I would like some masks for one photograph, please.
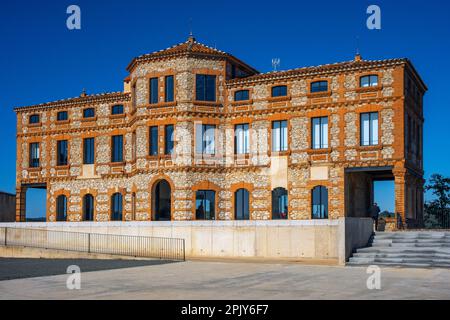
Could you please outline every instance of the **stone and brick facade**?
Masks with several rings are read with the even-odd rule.
[[[312,219],[312,189],[322,185],[328,191],[327,208],[329,220],[347,216],[367,216],[368,207],[373,199],[373,180],[395,180],[395,201],[398,220],[411,226],[421,224],[423,205],[423,96],[427,88],[408,59],[368,61],[358,56],[352,61],[262,74],[247,64],[227,53],[205,46],[191,37],[187,41],[167,49],[135,58],[128,67],[129,76],[124,80],[124,92],[90,95],[37,105],[17,108],[17,221],[25,221],[25,194],[28,187],[38,186],[47,188],[47,221],[56,221],[57,197],[65,194],[67,201],[67,221],[83,221],[83,198],[87,193],[94,196],[93,221],[107,221],[111,219],[111,196],[119,192],[123,198],[123,221],[149,221],[155,219],[155,185],[164,180],[169,184],[170,220],[196,220],[196,190],[215,190],[215,220],[235,220],[235,191],[243,188],[249,191],[250,220],[272,219],[272,189],[285,188],[288,196],[288,219],[299,220]],[[215,125],[214,155],[199,155],[196,151],[196,124]],[[378,113],[378,144],[361,146],[361,113]],[[215,75],[215,101],[196,101],[196,74]],[[312,148],[312,119],[316,117],[328,117],[328,146],[321,149]],[[272,122],[287,121],[288,149],[281,152],[272,152]],[[244,123],[250,126],[250,152],[242,156],[235,155],[235,126]],[[83,164],[83,140],[90,137],[95,138],[94,164]],[[112,136],[123,136],[123,161],[111,162]],[[174,150],[172,155],[164,154],[166,125],[174,125]],[[60,139],[68,141],[67,165],[58,166],[57,143]],[[157,126],[159,134],[158,154],[150,154],[149,128]],[[166,102],[165,76],[174,76],[173,101]],[[39,143],[39,167],[30,167],[31,143]],[[150,79],[158,78],[158,103],[150,103]],[[328,89],[320,92],[311,92],[311,84],[317,81],[327,81]],[[374,86],[360,86],[360,79],[365,76],[376,76],[378,80]],[[272,97],[272,87],[287,86],[287,95]],[[235,102],[235,91],[248,90],[249,99]],[[86,108],[95,108],[95,117],[84,118],[82,114]],[[112,115],[112,106],[123,105],[124,113]],[[58,121],[58,113],[66,110],[68,117]],[[39,121],[29,124],[32,115],[39,115]]]

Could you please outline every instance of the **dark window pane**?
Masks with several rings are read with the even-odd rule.
[[[122,105],[116,105],[112,107],[112,112],[111,110],[112,115],[116,115],[123,114],[124,112],[124,106]]]
[[[312,218],[315,219],[328,219],[328,191],[326,187],[320,186],[316,186],[312,191]]]
[[[57,142],[57,165],[59,166],[63,166],[68,164],[68,144],[67,140],[62,140]]]
[[[315,82],[311,83],[311,91],[312,93],[317,92],[324,92],[328,91],[328,82],[326,81],[317,81],[319,82]]]
[[[32,168],[38,168],[40,165],[40,156],[39,143],[31,143],[29,149],[29,166]]]
[[[283,188],[277,188],[272,191],[272,219],[275,220],[280,220],[288,219],[288,197],[287,190]]]
[[[85,138],[83,142],[83,153],[84,151],[83,158],[83,163],[86,164],[94,164],[94,159],[95,159],[94,155],[95,149],[95,138]]]
[[[159,100],[158,93],[158,78],[151,78],[150,81],[150,104],[157,104]]]
[[[154,126],[150,127],[150,135],[149,139],[150,143],[150,148],[149,148],[151,157],[152,156],[154,156],[158,155],[159,151],[158,153],[158,128],[157,126]]]
[[[95,117],[95,109],[93,108],[88,108],[83,110],[83,117],[86,118],[90,118]]]
[[[249,90],[240,90],[235,92],[235,101],[244,101],[249,100]]]
[[[274,86],[276,87],[272,87],[272,97],[276,97],[287,96],[287,86]]]
[[[94,198],[92,195],[88,194],[83,197],[83,220],[86,221],[93,221],[94,215]]]
[[[66,111],[62,111],[57,113],[57,121],[64,121],[68,120],[68,112]]]
[[[122,221],[123,211],[123,198],[122,194],[118,193],[116,193],[112,195],[111,202],[111,220],[114,221]]]
[[[196,220],[215,220],[215,191],[209,190],[201,190],[196,192]]]
[[[378,86],[378,76],[376,75],[367,75],[369,76],[364,76],[360,78],[360,87],[374,87]]]
[[[29,118],[29,123],[32,124],[38,124],[40,121],[40,116],[38,115],[31,115]]]
[[[174,143],[173,139],[174,127],[173,125],[167,125],[165,128],[165,154],[168,155],[173,153]]]
[[[122,162],[123,160],[123,136],[121,135],[117,135],[119,136],[113,136],[112,139],[112,162]]]
[[[216,101],[216,76],[214,75],[205,75],[197,74],[196,77],[196,100],[199,101]]]
[[[236,191],[235,196],[235,219],[238,220],[249,220],[250,215],[249,214],[249,192],[245,189],[240,189]]]
[[[172,76],[166,76],[165,79],[165,102],[173,102],[174,100],[174,77]]]
[[[62,195],[59,195],[57,199],[57,218],[56,216],[57,221],[66,221],[67,219],[67,200],[66,196]]]

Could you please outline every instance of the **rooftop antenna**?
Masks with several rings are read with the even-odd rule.
[[[192,22],[192,18],[193,17],[189,18],[189,37],[192,38],[193,36],[193,31]]]
[[[356,50],[355,61],[361,61],[362,59],[360,52],[360,39],[358,35],[356,38]]]
[[[272,61],[272,67],[274,72],[276,72],[281,63],[281,62],[280,58],[273,58]]]

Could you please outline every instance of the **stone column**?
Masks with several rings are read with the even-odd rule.
[[[16,188],[16,222],[25,222],[26,220],[26,196],[27,188],[25,187],[20,187]]]

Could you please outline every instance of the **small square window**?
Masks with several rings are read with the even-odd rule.
[[[111,114],[114,115],[120,115],[124,113],[124,109],[123,105],[116,105],[112,107]]]
[[[29,124],[38,124],[40,121],[40,116],[38,115],[31,115],[29,118]]]
[[[282,97],[287,96],[287,86],[283,85],[284,86],[278,86],[272,87],[272,97]]]
[[[83,117],[86,118],[91,118],[95,117],[95,109],[93,108],[88,108],[83,110]]]
[[[67,121],[68,119],[68,112],[66,111],[62,111],[57,113],[57,121]]]

